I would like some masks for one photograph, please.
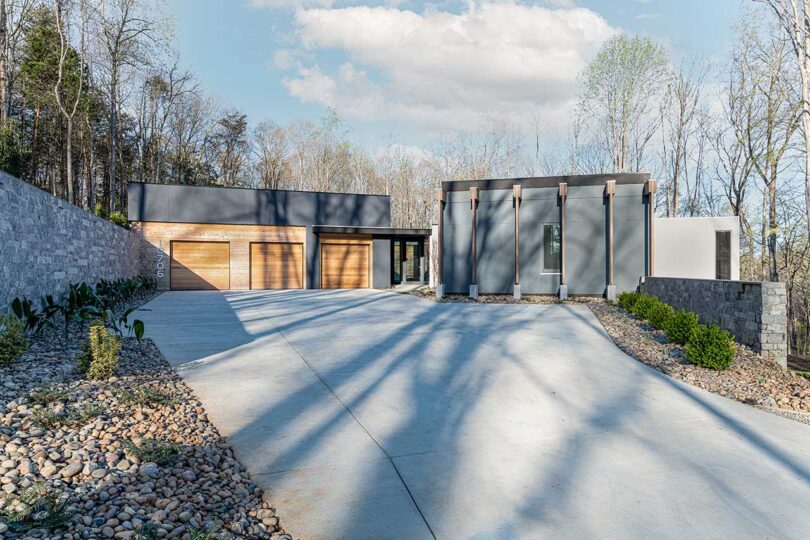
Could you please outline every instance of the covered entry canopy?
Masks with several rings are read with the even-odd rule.
[[[425,239],[431,235],[431,229],[318,225],[313,225],[312,233],[318,238],[321,274],[320,281],[322,288],[387,288],[403,281],[416,281],[425,280],[428,272],[427,255]]]

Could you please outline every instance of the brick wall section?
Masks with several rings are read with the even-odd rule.
[[[0,311],[4,311],[15,297],[25,295],[38,303],[39,297],[45,294],[62,295],[67,289],[69,284],[82,281],[94,284],[101,279],[114,279],[134,276],[139,273],[139,235],[90,214],[84,210],[0,171]]]
[[[645,277],[640,286],[640,292],[654,296],[678,309],[684,309],[697,313],[702,323],[713,323],[729,331],[737,341],[750,347],[761,355],[786,366],[787,346],[787,317],[786,312],[787,298],[785,283],[710,280],[652,277]]]

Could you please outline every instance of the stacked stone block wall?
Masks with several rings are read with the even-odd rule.
[[[139,274],[139,235],[97,217],[32,185],[0,171],[0,312],[5,311],[14,297],[23,296],[30,298],[38,305],[40,296],[47,294],[60,295],[66,291],[70,283],[83,282],[94,284],[101,279],[114,279],[130,277]]]
[[[787,299],[785,283],[646,277],[639,286],[640,292],[654,296],[677,309],[683,309],[697,313],[702,323],[716,324],[730,332],[738,342],[748,346],[765,357],[786,366],[787,350]]]

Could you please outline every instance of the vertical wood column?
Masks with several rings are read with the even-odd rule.
[[[567,195],[567,183],[559,183],[559,194],[561,205],[561,285],[565,286],[567,285],[566,278],[566,249],[565,232],[566,228],[565,211]]]
[[[445,206],[446,197],[443,189],[439,189],[437,198],[438,202],[438,210],[437,239],[436,243],[437,249],[436,257],[438,258],[436,282],[436,293],[438,299],[444,297],[444,272],[443,249],[443,217]]]
[[[477,210],[479,195],[479,189],[476,187],[470,187],[470,195],[472,222],[471,256],[472,272],[470,288],[470,296],[476,297],[478,296],[477,265]]]
[[[522,185],[513,185],[513,192],[514,216],[515,223],[514,225],[515,259],[515,285],[520,285],[520,256],[519,245],[520,223],[520,206],[522,195]]]
[[[648,243],[649,262],[648,271],[648,276],[654,276],[654,226],[655,204],[655,194],[657,185],[655,180],[649,179],[646,184],[646,190],[648,198],[648,220],[649,224]]]
[[[609,286],[611,289],[614,285],[614,206],[613,208],[615,189],[615,180],[607,180],[605,187],[605,194],[608,198],[608,219],[609,223],[608,228],[608,249],[609,271]]]

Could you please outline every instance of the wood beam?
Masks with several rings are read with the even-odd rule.
[[[609,265],[609,285],[614,286],[614,206],[613,208],[616,180],[607,180],[605,187],[605,194],[608,198],[609,226],[608,237],[609,247],[608,251]]]
[[[522,185],[513,185],[513,192],[514,214],[515,225],[514,223],[514,239],[515,251],[514,255],[515,259],[515,285],[520,285],[520,254],[519,250],[520,220],[520,206],[522,195]]]
[[[473,285],[477,285],[477,212],[479,192],[479,187],[470,187],[470,198],[472,214],[472,244],[471,248],[472,276],[471,281]]]
[[[559,183],[559,195],[561,203],[561,285],[566,285],[566,253],[565,230],[565,210],[567,195],[567,183]]]
[[[444,273],[443,250],[443,217],[446,198],[444,190],[440,189],[438,191],[438,220],[437,233],[438,237],[437,242],[438,272],[437,281],[437,285],[440,285],[444,283]]]
[[[657,188],[657,184],[655,180],[651,179],[647,181],[645,188],[648,198],[648,220],[649,224],[648,245],[649,260],[648,271],[648,276],[654,276],[654,226],[655,204],[655,193]]]

